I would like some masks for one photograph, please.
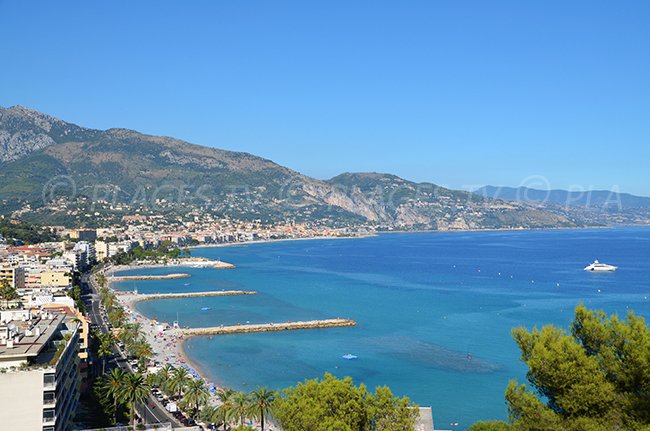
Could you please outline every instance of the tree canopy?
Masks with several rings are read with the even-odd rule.
[[[273,402],[273,416],[284,431],[297,431],[301,430],[324,431],[412,431],[419,413],[417,408],[406,398],[395,398],[387,387],[377,388],[374,394],[367,392],[365,385],[355,386],[351,378],[338,379],[330,374],[326,374],[322,380],[315,379],[306,381],[283,391]]]
[[[629,312],[625,321],[615,315],[608,317],[603,311],[592,311],[581,305],[575,309],[575,317],[568,332],[552,325],[530,331],[523,328],[513,329],[513,336],[522,353],[521,360],[526,363],[529,369],[527,377],[532,389],[513,381],[507,386],[506,397],[511,423],[510,427],[501,422],[484,422],[475,424],[471,430],[499,431],[507,429],[527,431],[574,431],[650,430],[650,331],[643,318]]]

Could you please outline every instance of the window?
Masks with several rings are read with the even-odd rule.
[[[47,388],[53,388],[56,384],[56,378],[55,374],[51,373],[47,374],[44,374],[44,387]]]

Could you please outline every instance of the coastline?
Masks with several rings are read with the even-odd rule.
[[[578,231],[589,230],[599,230],[623,228],[646,227],[650,225],[642,224],[635,224],[633,225],[616,225],[596,226],[550,227],[528,228],[487,228],[465,229],[451,229],[447,230],[429,229],[401,230],[395,230],[375,231],[354,236],[320,236],[293,238],[265,239],[214,244],[201,244],[188,247],[190,249],[214,248],[274,243],[278,242],[299,241],[360,239],[372,238],[386,234],[405,234],[428,233],[469,233],[492,232],[514,232],[559,231],[574,230]]]
[[[124,306],[128,316],[128,321],[132,323],[140,323],[145,337],[151,346],[154,354],[153,359],[161,365],[169,364],[175,367],[185,367],[194,377],[203,379],[210,388],[223,388],[220,379],[212,379],[200,366],[196,361],[192,360],[187,351],[186,341],[190,338],[177,329],[173,329],[169,323],[160,321],[154,318],[150,318],[144,315],[137,310],[135,305],[139,300],[138,296],[127,292],[115,290],[111,287],[116,294],[120,304]],[[216,402],[216,398],[212,392],[210,398],[210,402]],[[162,325],[166,328],[162,333],[157,325]]]
[[[143,269],[170,268],[195,267],[202,268],[227,269],[233,269],[237,267],[234,264],[218,260],[214,260],[203,258],[194,258],[190,259],[181,259],[172,261],[165,263],[151,263],[141,264],[119,265],[112,266],[105,270],[106,276],[117,272],[128,271]]]
[[[192,360],[187,351],[186,341],[191,336],[186,336],[180,331],[171,328],[170,322],[162,322],[152,317],[146,316],[136,309],[136,303],[140,301],[139,295],[130,292],[115,289],[113,282],[120,281],[116,275],[114,279],[108,275],[115,273],[143,269],[185,267],[197,265],[201,268],[228,269],[236,267],[230,263],[202,258],[191,259],[157,264],[120,265],[111,267],[106,270],[108,287],[115,293],[120,304],[124,306],[129,322],[140,323],[145,337],[151,346],[154,355],[153,359],[157,361],[160,365],[169,364],[175,367],[185,367],[194,377],[203,379],[210,388],[223,388],[221,381],[217,376],[213,379],[201,367],[196,361]],[[210,403],[216,403],[216,396],[211,392]],[[158,325],[163,325],[165,330],[161,332]]]
[[[206,382],[211,382],[216,386],[222,388],[224,380],[219,375],[220,370],[215,370],[211,373],[207,373],[196,360],[192,360],[191,351],[188,347],[187,342],[190,336],[181,335],[174,338],[173,351],[173,358],[169,363],[175,366],[183,366],[184,363]],[[216,245],[205,245],[198,248],[221,247],[254,244],[268,243],[280,241],[296,241],[326,239],[359,239],[363,237],[339,237],[335,238],[319,237],[313,238],[303,238],[253,241],[232,243]],[[145,316],[135,309],[135,301],[126,308],[135,316],[140,316],[140,321],[148,330],[157,320]],[[122,267],[112,268],[112,270],[119,271],[124,271],[149,267],[169,267],[174,265],[154,264],[156,265],[134,265],[127,267]],[[573,230],[580,231],[587,230],[590,228],[566,228],[562,229],[528,229],[524,230],[518,229],[501,229],[498,231],[528,231],[545,230],[549,231],[566,230]],[[151,344],[154,351],[158,353],[157,357],[165,358],[165,353],[172,351],[168,348],[166,351],[163,344],[162,348],[158,345]],[[428,231],[416,232],[412,231],[400,232],[380,232],[383,233],[398,233],[461,232],[470,232],[466,230],[464,231]],[[616,227],[602,227],[593,229],[596,230],[611,229]],[[171,336],[173,331],[168,331]],[[485,231],[484,229],[478,232]]]
[[[361,239],[374,237],[383,232],[375,232],[371,233],[352,236],[317,236],[311,237],[289,238],[269,239],[265,239],[246,241],[231,242],[227,243],[213,244],[203,244],[187,247],[191,249],[214,248],[249,245],[254,244],[266,244],[279,242],[300,241],[327,240],[338,240]]]

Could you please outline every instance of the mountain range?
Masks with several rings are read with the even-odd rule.
[[[315,179],[255,155],[192,144],[175,138],[149,135],[122,128],[103,130],[85,128],[21,106],[0,109],[0,190],[1,212],[50,224],[59,223],[69,225],[94,223],[98,214],[119,217],[127,214],[153,212],[173,214],[197,210],[218,216],[266,222],[297,222],[338,227],[368,226],[381,230],[406,229],[459,230],[474,229],[575,227],[601,223],[557,205],[541,202],[522,202],[511,199],[443,188],[432,183],[415,183],[390,174],[370,173],[344,173],[328,180]]]
[[[474,193],[491,198],[512,200],[522,202],[529,202],[548,203],[573,207],[582,207],[605,211],[617,211],[644,208],[650,208],[650,198],[612,191],[602,190],[569,191],[563,190],[545,190],[523,187],[492,186],[488,185],[474,191]]]

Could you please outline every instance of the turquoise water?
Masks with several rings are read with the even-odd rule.
[[[623,314],[629,309],[650,318],[650,228],[627,228],[623,229],[502,232],[389,234],[371,238],[280,242],[193,250],[193,254],[236,263],[237,269],[225,270],[186,268],[193,277],[179,280],[121,282],[116,287],[131,290],[136,286],[141,293],[234,289],[257,290],[256,296],[198,298],[146,301],[137,306],[144,315],[172,322],[178,314],[182,326],[202,326],[342,317],[356,319],[357,327],[290,332],[190,338],[187,343],[188,353],[213,381],[247,391],[261,385],[279,388],[329,372],[339,376],[349,375],[371,387],[387,384],[397,395],[406,395],[421,405],[432,405],[436,427],[448,429],[451,422],[459,422],[459,430],[480,419],[506,419],[503,391],[511,377],[525,382],[525,368],[519,361],[519,352],[510,335],[511,327],[522,325],[529,327],[552,323],[567,327],[576,303]],[[595,274],[581,270],[595,259],[621,266],[617,273]],[[179,272],[179,268],[131,271],[143,274]],[[359,360],[347,361],[340,358],[348,352],[359,356]]]

